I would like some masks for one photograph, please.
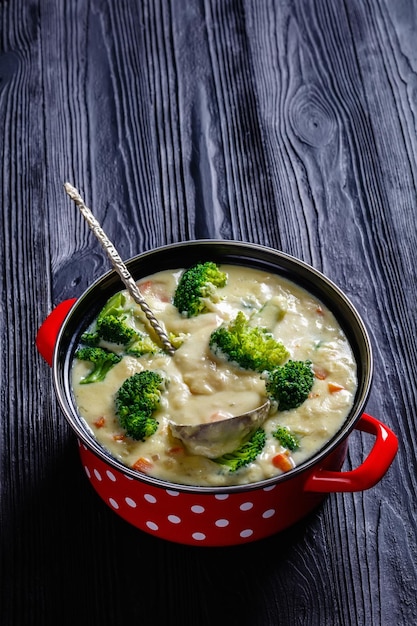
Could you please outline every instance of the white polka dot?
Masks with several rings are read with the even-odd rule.
[[[266,519],[274,516],[276,511],[273,509],[268,509],[270,510],[266,510],[262,515],[262,517]]]
[[[216,494],[215,497],[217,500],[225,500],[229,498],[229,495],[227,494]]]
[[[109,479],[113,482],[117,481],[115,476],[110,470],[106,470],[106,474]]]
[[[154,496],[150,494],[145,494],[144,497],[145,500],[150,503],[156,503],[157,500],[156,500],[155,496]]]
[[[240,533],[240,537],[244,538],[248,538],[249,537],[253,534],[253,530],[249,529],[245,529]]]
[[[132,498],[128,497],[126,497],[125,500],[128,506],[130,506],[132,508],[136,508],[137,504]]]
[[[157,531],[159,528],[157,524],[151,521],[147,521],[146,524],[146,525],[150,530]]]
[[[109,502],[114,509],[118,509],[119,507],[118,503],[112,498],[109,498]]]
[[[169,521],[174,524],[178,524],[181,523],[181,518],[175,515],[169,515],[168,518]]]
[[[126,475],[123,476],[128,480],[133,481],[134,479],[133,477]]]
[[[179,494],[179,492],[178,491],[170,490],[167,489],[166,492],[168,495],[173,496],[178,496]]]
[[[196,532],[192,534],[192,538],[195,540],[200,541],[202,541],[206,539],[206,535],[204,533]]]
[[[229,521],[225,519],[220,519],[215,522],[215,524],[216,526],[221,528],[225,527],[229,525]]]
[[[102,478],[98,470],[96,469],[94,469],[94,474],[98,481],[101,481],[102,479]]]
[[[251,502],[246,502],[240,505],[240,510],[245,511],[249,510],[253,508],[253,503]]]
[[[86,466],[84,466],[84,469],[86,474],[88,478],[91,478],[91,474],[89,468]]]
[[[270,491],[274,490],[276,487],[275,483],[274,485],[273,485],[263,488],[263,491],[267,492]]]
[[[191,508],[192,512],[199,514],[203,513],[205,510],[206,509],[202,506],[198,505],[193,505]]]

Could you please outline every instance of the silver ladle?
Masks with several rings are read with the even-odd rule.
[[[270,403],[268,399],[263,405],[243,414],[216,421],[194,425],[177,424],[169,421],[170,428],[173,436],[180,439],[191,453],[214,458],[233,451],[239,446],[242,440],[257,429],[265,420],[269,411]],[[152,327],[159,337],[166,351],[172,356],[175,352],[175,348],[170,341],[167,334],[158,321],[143,297],[135,281],[112,243],[91,211],[85,204],[77,189],[73,187],[70,183],[66,182],[64,186],[66,192],[76,205],[92,231],[101,244],[111,263],[134,300],[141,308]]]
[[[67,181],[64,185],[65,190],[69,197],[73,200],[88,224],[90,228],[101,244],[113,266],[135,302],[140,306],[147,319],[159,337],[163,345],[169,354],[174,354],[175,349],[169,339],[167,334],[158,321],[143,297],[133,277],[122,260],[116,249],[103,230],[100,224],[91,211],[85,204],[79,192]]]
[[[172,435],[182,441],[189,452],[193,454],[200,455],[210,458],[216,458],[225,454],[232,452],[238,448],[244,438],[247,437],[263,424],[267,417],[270,407],[270,402],[268,399],[264,404],[254,409],[243,414],[216,421],[194,425],[188,425],[176,424],[172,422],[169,423]]]

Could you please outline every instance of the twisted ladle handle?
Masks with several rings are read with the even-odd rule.
[[[166,333],[159,323],[152,311],[144,299],[135,281],[112,243],[103,230],[100,224],[91,211],[85,204],[80,194],[70,183],[66,182],[64,185],[65,191],[78,208],[94,234],[100,242],[108,257],[111,262],[113,267],[120,277],[133,299],[141,308],[152,327],[159,337],[168,354],[174,354],[175,350]]]

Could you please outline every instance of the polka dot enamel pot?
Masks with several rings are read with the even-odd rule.
[[[254,267],[289,278],[321,299],[332,311],[345,332],[353,349],[358,369],[358,386],[353,406],[342,428],[316,455],[287,473],[258,483],[217,488],[180,485],[150,477],[124,465],[101,447],[77,413],[70,382],[71,363],[80,335],[94,318],[107,299],[123,287],[114,270],[99,279],[78,298],[64,301],[53,310],[39,330],[36,340],[38,350],[53,369],[54,386],[63,412],[78,440],[80,457],[86,476],[95,490],[112,511],[140,530],[167,540],[195,546],[220,546],[242,544],[270,536],[292,525],[310,512],[331,492],[352,492],[371,488],[384,476],[397,452],[398,442],[394,433],[380,421],[363,412],[371,386],[373,364],[370,342],[364,325],[354,306],[340,289],[321,273],[298,259],[264,246],[234,241],[199,240],[165,246],[139,255],[127,261],[126,265],[137,280],[157,271],[187,266],[203,260]],[[372,448],[360,466],[350,471],[342,470],[347,451],[349,436],[354,429],[366,432],[374,438]]]

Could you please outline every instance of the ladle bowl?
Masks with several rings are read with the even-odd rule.
[[[268,415],[270,407],[270,402],[268,399],[264,404],[241,415],[234,416],[219,420],[194,425],[169,423],[170,428],[173,436],[181,440],[190,453],[205,456],[209,458],[215,458],[233,451],[240,445],[242,441],[263,424]]]

